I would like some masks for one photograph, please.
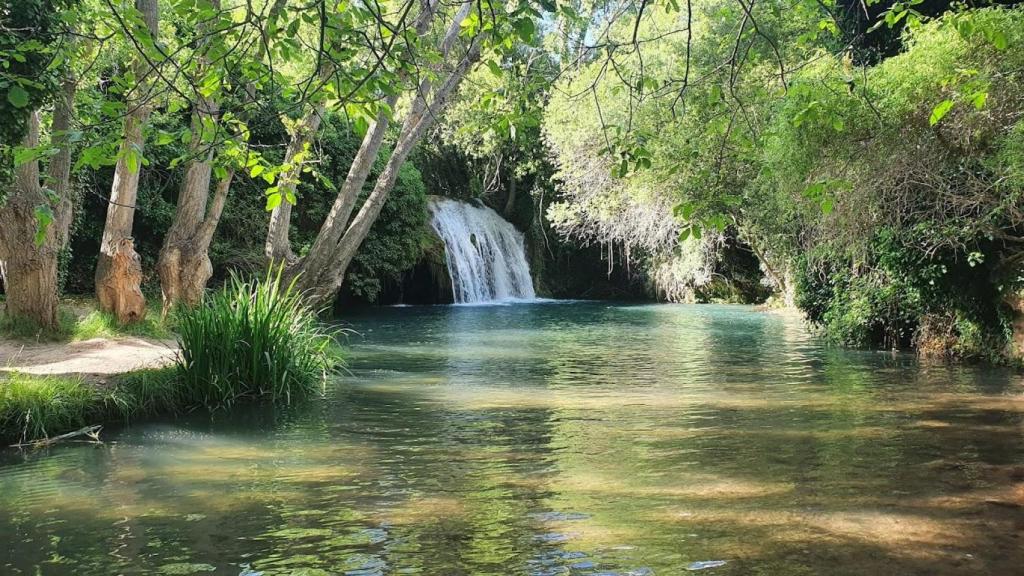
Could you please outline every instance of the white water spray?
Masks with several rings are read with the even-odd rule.
[[[493,210],[483,205],[466,203],[439,197],[430,199],[431,225],[445,243],[447,267],[452,283],[455,303],[474,303],[521,299],[532,299],[536,298],[526,258],[523,235]]]

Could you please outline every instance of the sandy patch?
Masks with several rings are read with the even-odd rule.
[[[106,376],[168,365],[173,362],[178,349],[176,342],[126,337],[114,339],[101,338],[69,343],[27,343],[0,339],[0,370],[39,375],[80,375],[92,380],[103,380]]]

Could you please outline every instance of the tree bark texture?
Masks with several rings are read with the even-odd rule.
[[[190,160],[186,163],[185,176],[180,187],[174,218],[169,228],[159,255],[157,267],[161,283],[162,299],[162,316],[166,316],[175,305],[195,306],[201,301],[208,281],[212,274],[212,266],[208,254],[210,245],[226,201],[233,175],[231,171],[217,183],[212,200],[210,198],[210,187],[213,170],[213,144],[217,138],[217,117],[220,111],[219,103],[211,96],[198,96],[192,115],[192,139],[190,145]],[[200,72],[209,65],[201,55]],[[213,0],[214,9],[220,10],[220,0]],[[206,134],[211,126],[214,134]]]
[[[146,303],[141,291],[141,261],[134,249],[132,229],[145,141],[144,129],[152,110],[151,100],[154,83],[151,77],[154,72],[145,58],[140,56],[135,65],[135,75],[139,82],[133,97],[129,98],[123,136],[116,165],[101,244],[95,278],[96,291],[100,309],[115,314],[121,324],[143,320],[146,313]],[[152,37],[158,38],[158,0],[136,0],[135,7],[141,14]]]
[[[64,82],[55,104],[51,128],[52,138],[51,145],[58,150],[50,161],[45,179],[41,182],[38,160],[29,161],[16,169],[14,186],[0,211],[0,262],[6,295],[7,313],[10,317],[24,319],[45,330],[56,331],[59,327],[58,263],[60,254],[67,244],[72,215],[72,202],[70,188],[71,149],[68,134],[71,122],[76,84],[69,76]],[[25,148],[39,146],[40,116],[38,111],[32,114],[24,144]],[[53,217],[39,243],[35,243],[38,227],[36,208],[49,205]]]

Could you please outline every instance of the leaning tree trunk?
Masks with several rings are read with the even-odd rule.
[[[296,258],[291,249],[288,234],[288,224],[291,208],[285,200],[272,212],[266,247],[266,255],[271,264],[283,262],[287,264],[283,277],[286,282],[297,280],[300,290],[316,284],[316,278],[325,266],[330,266],[334,250],[344,234],[347,223],[379,152],[389,125],[387,111],[395,108],[399,95],[395,94],[387,98],[383,107],[367,130],[343,184],[337,195],[332,207],[307,255],[301,259]],[[309,130],[309,126],[318,127],[325,109],[319,107],[304,121],[303,128],[294,134],[287,155],[289,159],[308,144],[315,134],[315,130]],[[439,0],[423,0],[421,10],[413,26],[416,33],[420,38],[425,38],[440,5]],[[454,39],[451,32],[468,14],[471,2],[466,1],[456,15],[455,22],[442,44],[442,55],[449,49]],[[296,166],[284,181],[293,194],[300,167]],[[400,73],[400,80],[408,79],[408,73]]]
[[[294,278],[298,287],[306,296],[307,301],[316,306],[326,305],[333,299],[339,290],[348,266],[379,213],[398,176],[399,171],[409,154],[447,104],[447,99],[479,57],[481,39],[477,37],[472,43],[468,51],[440,87],[432,94],[430,78],[422,80],[417,87],[416,96],[406,117],[396,145],[372,192],[349,224],[349,218],[355,208],[357,198],[368,177],[382,143],[389,119],[380,113],[365,136],[344,184],[307,256],[289,266],[287,278]],[[473,2],[465,1],[456,16],[441,42],[440,52],[442,59],[450,52],[458,37],[461,22],[468,16]],[[426,32],[438,6],[435,1],[426,3],[415,27],[421,36]]]
[[[317,280],[313,277],[332,264],[331,259],[335,248],[341,240],[358,198],[370,174],[384,140],[390,121],[387,110],[393,110],[400,96],[396,93],[387,99],[384,106],[369,127],[353,160],[345,180],[308,254],[299,265],[291,268],[289,277],[301,274],[306,277],[299,281],[307,286],[313,286]],[[439,8],[439,0],[425,0],[413,28],[419,37],[424,38]],[[454,40],[452,32],[469,13],[472,3],[465,1],[454,17],[454,22],[441,46],[442,57],[448,53]],[[402,74],[399,78],[403,81],[408,80],[408,74]]]
[[[45,193],[41,184],[38,160],[31,160],[16,169],[14,186],[6,202],[0,209],[0,257],[2,261],[7,313],[10,317],[28,320],[43,330],[56,331],[59,327],[58,264],[60,252],[66,247],[71,220],[72,204],[70,196],[70,179],[71,155],[68,134],[72,115],[75,86],[73,79],[67,77],[55,105],[51,129],[52,138],[51,145],[59,150],[50,161],[47,178],[52,197]],[[31,115],[24,147],[39,146],[40,119],[38,111]],[[54,217],[38,239],[39,225],[37,210],[44,210],[47,206]]]
[[[95,278],[96,291],[100,309],[114,314],[122,324],[143,320],[146,314],[145,299],[141,291],[142,274],[140,257],[135,250],[132,238],[133,221],[145,140],[143,130],[152,110],[153,70],[144,56],[139,55],[135,67],[135,77],[139,80],[135,96],[129,100],[124,126],[124,136],[120,146],[100,249]],[[135,5],[155,41],[158,31],[158,0],[136,0]]]
[[[318,269],[306,267],[297,282],[312,305],[321,306],[329,304],[335,297],[343,282],[347,269],[376,219],[395,184],[402,166],[415,146],[421,141],[426,132],[447,105],[449,99],[480,56],[481,38],[476,37],[467,52],[440,86],[431,93],[429,79],[423,80],[419,88],[419,94],[406,117],[395,147],[376,182],[373,190],[345,230],[344,234],[327,257],[321,256],[322,260],[330,262],[329,266]],[[445,40],[448,49],[454,40],[458,24],[458,19]]]

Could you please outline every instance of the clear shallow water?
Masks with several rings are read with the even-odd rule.
[[[13,574],[500,574],[633,575],[697,573],[721,575],[900,574],[1024,574],[1024,451],[1024,384],[1010,372],[987,368],[920,366],[911,356],[838,350],[823,346],[804,331],[799,320],[736,306],[624,306],[551,303],[492,307],[415,307],[380,309],[352,318],[352,376],[328,386],[326,398],[283,413],[256,411],[141,425],[108,434],[103,446],[70,445],[30,454],[0,452],[0,575]]]

